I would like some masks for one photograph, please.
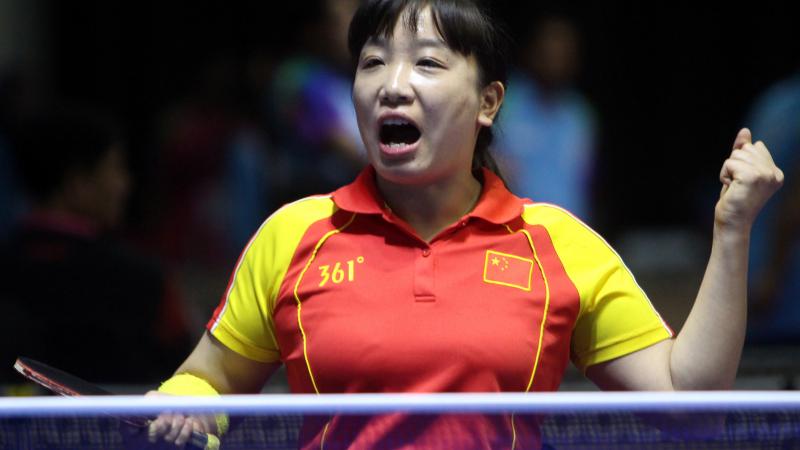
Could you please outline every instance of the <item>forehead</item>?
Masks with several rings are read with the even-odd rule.
[[[370,36],[365,45],[383,46],[398,45],[398,44],[431,47],[440,47],[449,49],[449,47],[440,33],[435,22],[433,14],[429,6],[418,11],[418,14],[412,15],[411,10],[407,9],[402,12],[393,27],[390,34],[386,35],[382,33]]]

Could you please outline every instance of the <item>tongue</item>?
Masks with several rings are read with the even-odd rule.
[[[411,144],[417,141],[420,137],[420,133],[418,129],[411,125],[385,125],[381,127],[380,139],[384,144]]]

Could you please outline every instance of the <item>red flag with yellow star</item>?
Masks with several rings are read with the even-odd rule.
[[[492,284],[496,284],[520,289],[530,291],[532,274],[534,264],[533,260],[492,250],[487,250],[486,253],[484,271],[484,282]]]

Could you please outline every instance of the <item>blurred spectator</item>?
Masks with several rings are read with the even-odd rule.
[[[572,85],[579,68],[579,32],[571,20],[561,17],[547,16],[535,24],[521,42],[518,69],[511,74],[505,100],[500,114],[498,140],[495,146],[510,188],[517,195],[539,201],[553,203],[565,208],[584,220],[591,219],[590,194],[595,146],[595,127],[593,113],[587,101]]]
[[[9,139],[9,134],[18,118],[38,108],[46,94],[47,90],[40,75],[34,66],[20,63],[12,63],[0,67],[0,240],[6,239],[14,223],[27,207],[20,185],[20,180],[14,170]]]
[[[150,170],[155,173],[155,181],[149,188],[147,197],[152,199],[152,211],[146,218],[148,223],[137,231],[139,241],[164,259],[176,274],[180,289],[191,301],[188,305],[190,326],[199,332],[210,310],[218,303],[232,266],[248,240],[274,208],[275,165],[268,136],[259,126],[264,122],[257,114],[257,107],[252,107],[246,81],[248,74],[245,62],[232,52],[216,51],[207,55],[193,71],[194,77],[178,95],[177,99],[158,114],[156,146],[159,154]]]
[[[12,160],[7,138],[4,133],[0,130],[0,241],[6,239],[14,223],[24,208],[24,203],[19,191],[19,185],[16,174],[13,169]]]
[[[273,79],[269,102],[276,137],[286,155],[293,185],[281,200],[287,201],[303,195],[328,192],[342,184],[350,182],[364,165],[366,160],[351,99],[352,76],[346,40],[349,22],[358,5],[357,0],[324,0],[307,13],[307,23],[301,30],[301,48],[298,54],[282,62],[277,69]]]
[[[772,86],[756,101],[746,123],[752,130],[754,139],[763,140],[768,146],[777,165],[785,171],[785,186],[765,207],[754,226],[751,235],[750,272],[752,290],[748,338],[752,343],[800,343],[800,182],[797,178],[800,174],[800,89],[800,71],[793,76]]]
[[[158,266],[115,241],[108,233],[116,227],[124,216],[126,199],[130,186],[124,146],[116,129],[103,118],[88,110],[71,109],[28,117],[13,132],[12,145],[21,176],[30,196],[32,209],[15,228],[10,240],[0,248],[0,295],[6,319],[2,329],[0,357],[0,382],[12,382],[20,380],[10,368],[18,355],[32,357],[99,382],[120,383],[151,383],[164,377],[188,350],[189,338],[179,296]]]
[[[259,119],[249,116],[240,88],[245,75],[241,63],[230,56],[220,54],[207,58],[198,70],[197,80],[181,100],[166,111],[159,119],[161,157],[159,194],[160,200],[155,247],[177,265],[191,262],[211,267],[225,267],[226,271],[254,231],[267,216],[273,207],[269,149],[268,140],[258,126]]]

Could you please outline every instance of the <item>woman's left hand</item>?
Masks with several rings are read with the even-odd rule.
[[[720,179],[723,185],[720,197],[715,209],[715,224],[723,229],[748,233],[759,212],[768,199],[783,185],[784,174],[775,164],[766,146],[762,141],[752,142],[752,136],[749,129],[743,128],[737,135],[730,157],[724,162],[720,175]]]

